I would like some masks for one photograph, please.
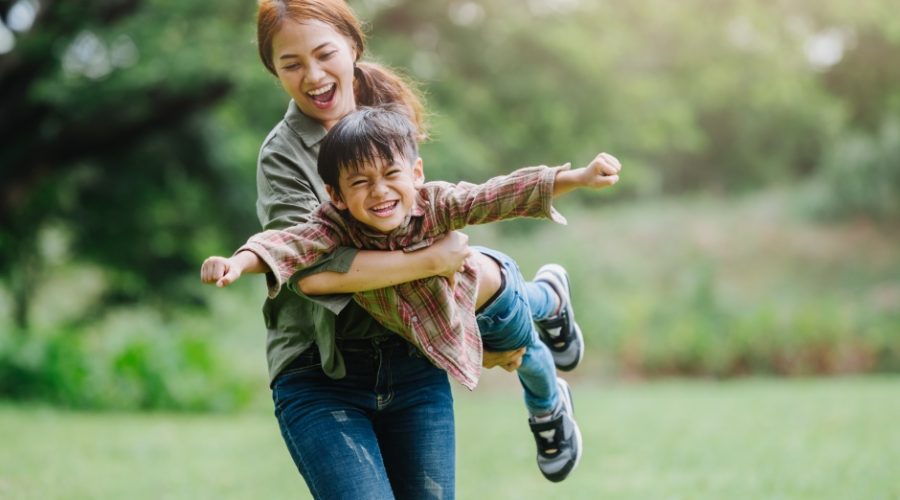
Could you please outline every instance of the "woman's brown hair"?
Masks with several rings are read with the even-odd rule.
[[[359,21],[344,0],[259,0],[257,20],[257,34],[259,55],[267,70],[277,77],[277,73],[273,59],[273,39],[286,20],[300,23],[310,20],[316,20],[328,25],[351,41],[356,53],[354,91],[356,103],[360,106],[376,106],[389,103],[400,104],[408,110],[411,118],[418,128],[422,138],[426,137],[425,111],[420,95],[411,83],[395,71],[378,64],[370,62],[359,62],[365,51],[365,37]]]

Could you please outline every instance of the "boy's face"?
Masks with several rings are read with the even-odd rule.
[[[339,176],[340,193],[335,192],[330,186],[326,186],[333,202],[338,208],[348,210],[354,219],[382,233],[389,233],[404,223],[412,208],[417,190],[424,183],[424,177],[421,157],[412,162],[395,154],[395,162],[390,164],[383,160],[367,165],[358,171],[342,170]]]

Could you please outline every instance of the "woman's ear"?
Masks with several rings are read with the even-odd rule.
[[[325,188],[331,199],[332,204],[334,204],[338,209],[343,210],[348,209],[341,197],[338,189],[336,189],[329,185],[326,185]]]
[[[415,162],[413,166],[413,176],[414,184],[417,188],[423,186],[425,179],[423,165],[423,161],[421,157],[418,157]]]

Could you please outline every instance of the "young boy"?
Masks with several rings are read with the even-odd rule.
[[[267,231],[254,236],[230,258],[212,257],[203,262],[202,280],[225,287],[245,273],[266,273],[270,296],[275,296],[285,283],[296,290],[297,273],[341,245],[372,249],[412,251],[429,245],[443,234],[466,226],[522,216],[546,217],[564,224],[566,220],[550,205],[553,198],[579,187],[602,188],[617,183],[620,163],[604,152],[582,169],[531,167],[475,185],[466,183],[424,182],[422,163],[417,151],[417,131],[404,114],[387,108],[363,108],[343,118],[322,140],[317,167],[331,198],[311,215],[309,222],[281,231]],[[530,425],[538,448],[537,464],[550,481],[564,480],[577,464],[581,454],[581,435],[574,418],[570,391],[565,381],[556,376],[554,365],[563,370],[575,368],[583,353],[581,333],[573,318],[567,274],[559,265],[543,266],[532,282],[526,283],[514,260],[499,252],[478,247],[452,283],[440,276],[354,294],[354,299],[378,321],[418,347],[426,357],[471,390],[480,375],[482,348],[498,351],[527,348],[517,372],[524,390]],[[535,318],[540,332],[536,332],[531,318]]]

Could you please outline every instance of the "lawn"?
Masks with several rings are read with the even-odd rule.
[[[544,482],[535,467],[531,441],[512,379],[502,373],[490,373],[476,393],[457,392],[458,466],[458,498],[737,499],[893,499],[900,498],[900,376],[818,379],[749,379],[719,383],[681,380],[632,384],[599,382],[581,377],[573,380],[576,410],[584,435],[585,453],[578,470],[562,485]],[[294,471],[266,405],[235,415],[85,413],[3,403],[0,407],[0,499],[99,499],[308,498],[303,484]]]

